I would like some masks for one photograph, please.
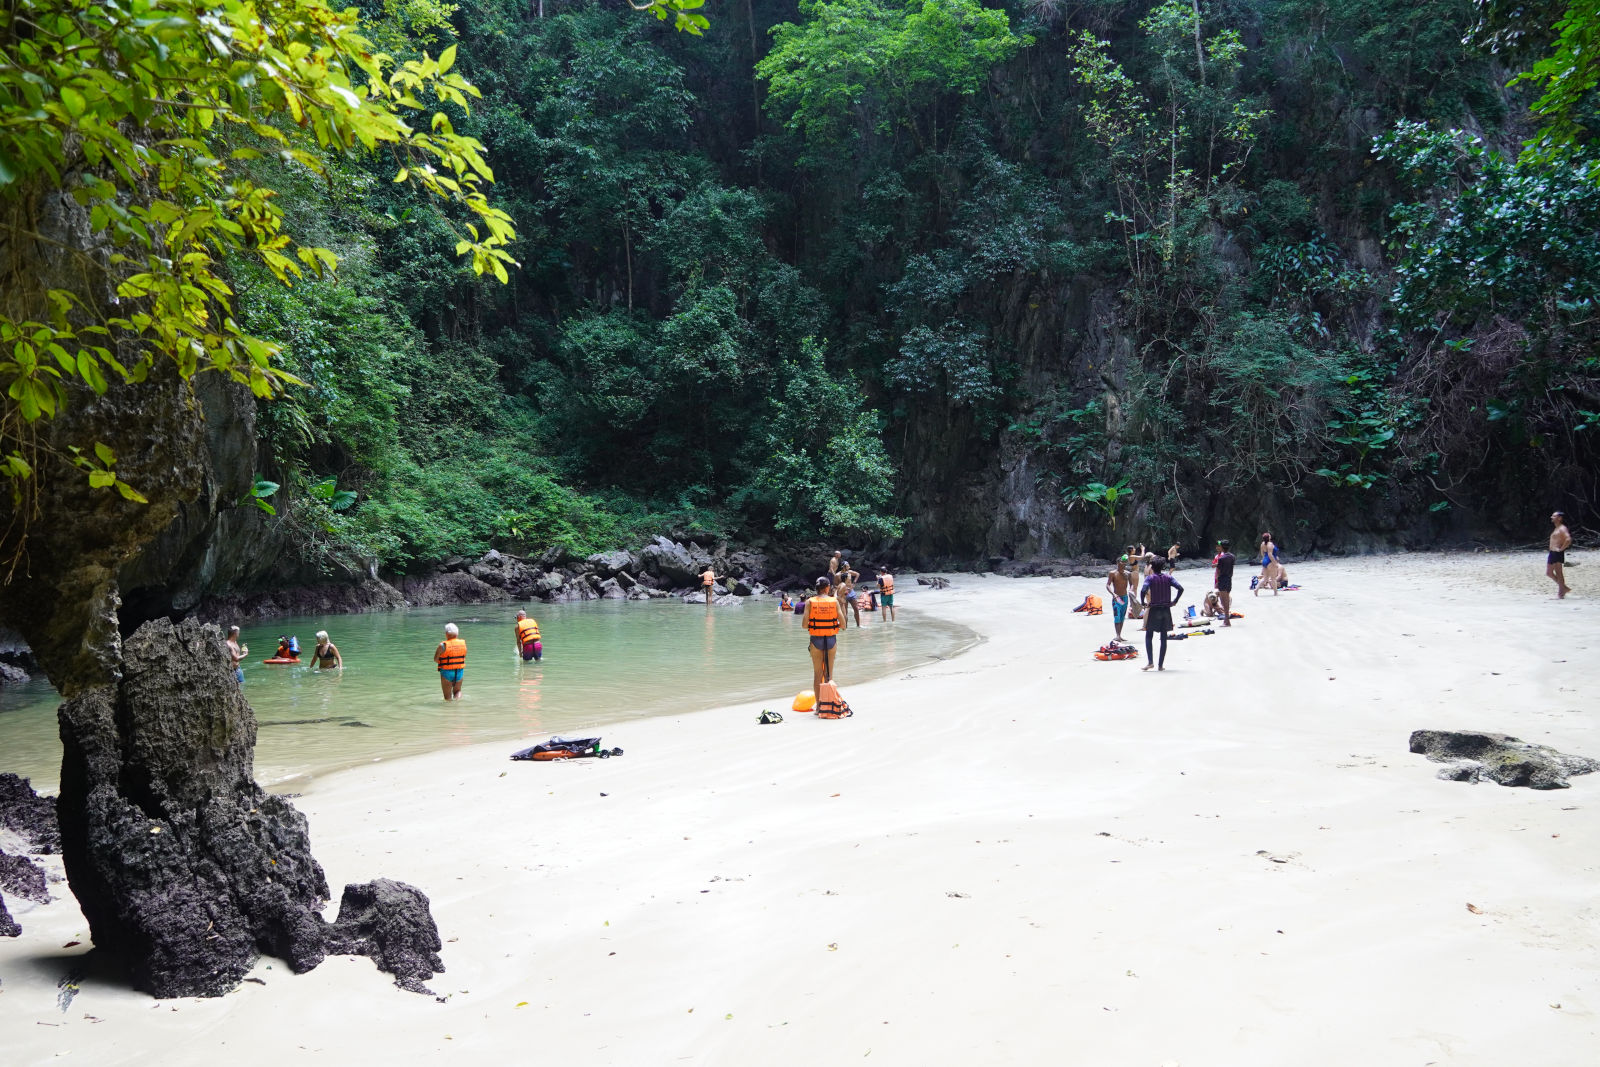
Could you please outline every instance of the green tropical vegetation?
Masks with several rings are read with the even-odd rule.
[[[751,0],[707,10],[697,2],[366,0],[346,12],[322,0],[40,0],[0,12],[0,193],[8,242],[53,242],[63,281],[13,287],[0,309],[0,470],[24,519],[54,413],[170,362],[182,375],[227,374],[258,395],[259,482],[242,506],[269,509],[311,563],[404,571],[486,548],[597,550],[666,530],[802,539],[846,537],[950,557],[1104,548],[1126,539],[1216,537],[1272,521],[1290,545],[1446,538],[1451,530],[1512,531],[1559,500],[1571,516],[1592,516],[1600,489],[1600,362],[1594,350],[1600,228],[1596,0],[1355,0],[1335,6],[1309,0]],[[110,451],[87,439],[56,460],[138,503]],[[43,204],[58,189],[87,211],[87,234],[63,244]]]

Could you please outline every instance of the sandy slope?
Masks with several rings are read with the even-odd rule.
[[[66,1012],[57,1009],[57,982],[84,949],[58,947],[87,933],[70,899],[20,915],[28,933],[0,950],[0,1041],[6,1063],[346,1063],[361,1055],[397,1062],[604,1064],[888,1064],[1258,1065],[1595,1064],[1600,1035],[1600,778],[1555,793],[1441,782],[1405,745],[1412,728],[1488,728],[1600,756],[1600,599],[1587,567],[1572,572],[1577,596],[1557,604],[1535,557],[1406,557],[1294,566],[1302,591],[1239,602],[1248,617],[1231,632],[1173,645],[1166,674],[1090,659],[1111,624],[1067,611],[1095,582],[958,577],[950,591],[906,595],[899,627],[933,612],[973,625],[989,639],[963,657],[851,689],[855,720],[755,726],[757,704],[631,725],[606,736],[626,757],[571,765],[509,764],[503,744],[337,774],[301,800],[332,884],[386,874],[424,887],[447,940],[441,1004],[396,990],[363,959],[334,959],[305,977],[264,961],[253,984],[220,1001],[153,1002],[92,974]],[[808,676],[798,648],[794,689]]]

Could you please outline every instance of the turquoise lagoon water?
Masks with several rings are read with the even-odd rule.
[[[810,686],[810,666],[799,618],[779,612],[769,597],[708,609],[675,600],[528,605],[544,633],[544,662],[524,664],[513,645],[514,604],[420,608],[384,614],[279,619],[246,627],[245,692],[260,722],[255,761],[258,781],[284,790],[312,776],[346,766],[496,739],[572,735],[628,720],[759,700],[785,711],[794,693]],[[977,640],[966,628],[917,616],[902,605],[897,621],[883,624],[873,612],[841,637],[837,676],[845,686],[955,653]],[[40,790],[56,788],[61,754],[55,712],[59,700],[48,683],[0,688],[0,769],[29,776]],[[346,660],[343,672],[314,672],[307,666],[265,666],[280,633],[298,636],[306,662],[318,629],[327,629]],[[470,649],[461,701],[445,703],[431,658],[446,622],[457,622]]]

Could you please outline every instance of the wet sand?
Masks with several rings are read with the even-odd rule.
[[[793,684],[763,702],[607,729],[624,758],[559,765],[508,763],[506,742],[353,769],[318,781],[299,803],[332,886],[389,875],[425,889],[446,942],[436,1001],[397,990],[366,959],[333,959],[304,977],[263,959],[250,983],[222,1000],[154,1002],[90,967],[65,1012],[57,982],[84,966],[86,927],[62,884],[52,905],[13,908],[26,933],[0,945],[0,1034],[7,1063],[420,1062],[543,1061],[566,1064],[888,1064],[1257,1065],[1592,1065],[1600,1035],[1600,774],[1549,792],[1437,781],[1437,766],[1406,752],[1412,729],[1489,729],[1600,757],[1600,574],[1573,568],[1574,596],[1559,604],[1534,554],[1389,557],[1290,565],[1300,591],[1256,598],[1241,590],[1234,630],[1172,644],[1165,673],[1091,658],[1112,622],[1069,612],[1099,582],[956,575],[948,591],[904,590],[899,627],[931,614],[970,625],[987,639],[964,656],[848,689],[856,718],[830,723],[786,711],[810,670],[797,646]],[[1190,567],[1177,574],[1196,597],[1210,572]],[[785,710],[783,725],[755,725],[762,706]]]

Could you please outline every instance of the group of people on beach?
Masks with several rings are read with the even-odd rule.
[[[1170,636],[1174,628],[1172,612],[1186,591],[1175,576],[1180,556],[1180,545],[1172,544],[1163,557],[1141,545],[1129,545],[1107,576],[1106,589],[1111,597],[1115,642],[1124,645],[1123,628],[1128,617],[1144,622],[1146,670],[1163,671]],[[1206,594],[1200,617],[1219,620],[1223,627],[1231,627],[1233,578],[1236,562],[1229,539],[1220,539],[1211,561],[1214,587]],[[1270,530],[1262,533],[1259,540],[1261,573],[1252,584],[1256,596],[1264,588],[1270,588],[1274,594],[1287,585],[1287,573]],[[1153,648],[1157,634],[1160,640],[1159,655]]]
[[[868,598],[868,610],[880,610],[880,621],[894,621],[896,617],[894,576],[886,566],[877,568],[877,588],[870,591],[856,588],[861,576],[843,555],[842,550],[836,550],[828,560],[827,573],[815,579],[813,594],[806,598],[790,598],[787,593],[780,593],[779,611],[798,611],[807,635],[807,648],[813,669],[813,692],[818,692],[822,682],[831,680],[837,653],[838,635],[846,629],[852,616],[857,627],[861,627],[861,601]]]

